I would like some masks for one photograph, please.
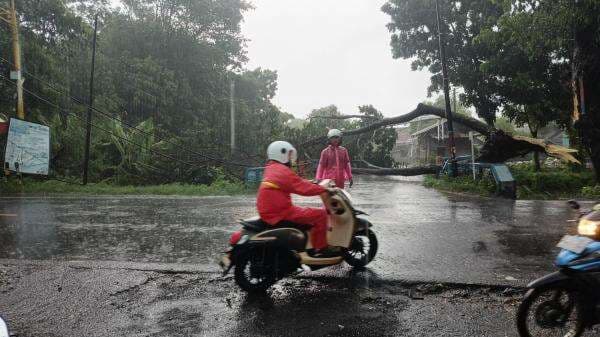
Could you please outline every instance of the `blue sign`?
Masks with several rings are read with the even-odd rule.
[[[254,168],[246,168],[245,173],[245,182],[249,184],[256,184],[261,182],[263,177],[264,167],[256,167]]]

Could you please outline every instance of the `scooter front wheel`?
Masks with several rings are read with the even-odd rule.
[[[532,289],[527,292],[523,301],[518,308],[517,317],[517,328],[521,337],[555,336],[558,337],[577,337],[582,335],[585,329],[585,323],[583,317],[584,309],[578,292],[562,284],[556,284],[550,286]]]
[[[378,250],[378,241],[374,232],[367,228],[367,233],[362,233],[358,234],[353,237],[349,248],[345,251],[344,260],[350,265],[356,268],[363,268],[375,258]]]

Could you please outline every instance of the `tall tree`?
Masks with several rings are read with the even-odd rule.
[[[532,35],[539,35],[542,28],[539,24],[536,15],[535,7],[530,7],[526,10],[521,10],[517,8],[513,11],[505,13],[494,27],[483,30],[476,39],[476,44],[481,46],[485,49],[498,51],[482,62],[481,68],[491,75],[496,94],[502,104],[503,115],[518,126],[528,126],[532,137],[537,138],[539,130],[552,121],[558,121],[560,125],[567,127],[569,120],[570,93],[564,85],[568,81],[570,68],[567,63],[557,57],[552,44],[532,40]],[[535,169],[539,171],[540,165],[538,153],[534,152]]]
[[[482,30],[495,26],[497,19],[511,6],[495,0],[464,0],[462,1],[440,1],[440,14],[442,18],[441,30],[446,41],[449,81],[454,85],[465,89],[460,99],[467,105],[474,107],[477,114],[492,126],[500,103],[495,93],[494,84],[490,74],[481,68],[482,62],[495,52],[475,43],[475,39]],[[392,18],[387,27],[392,34],[391,43],[393,58],[412,59],[412,70],[428,69],[432,74],[429,92],[439,91],[442,87],[441,65],[438,46],[435,7],[434,0],[389,0],[381,9]]]

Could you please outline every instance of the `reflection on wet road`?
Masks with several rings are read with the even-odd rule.
[[[379,255],[370,268],[381,278],[430,280],[458,282],[510,283],[513,278],[523,282],[552,269],[555,242],[573,226],[566,224],[575,214],[560,201],[516,201],[445,195],[423,187],[418,182],[409,182],[396,178],[381,178],[361,177],[352,192],[356,207],[369,213],[380,242]],[[0,199],[0,258],[92,260],[210,264],[225,247],[229,234],[237,228],[236,220],[254,215],[254,196],[216,197],[144,197],[95,197],[15,198],[5,197]],[[320,272],[328,274],[345,273],[344,266]],[[301,198],[300,203],[317,205],[316,200]]]

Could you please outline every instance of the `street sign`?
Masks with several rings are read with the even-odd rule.
[[[19,172],[29,174],[48,175],[50,155],[50,129],[46,126],[17,119],[11,117],[8,132],[5,156],[5,163],[10,171]]]
[[[252,168],[246,168],[245,173],[245,182],[248,184],[254,185],[255,184],[259,184],[262,180],[263,173],[264,171],[264,167],[256,167]]]

